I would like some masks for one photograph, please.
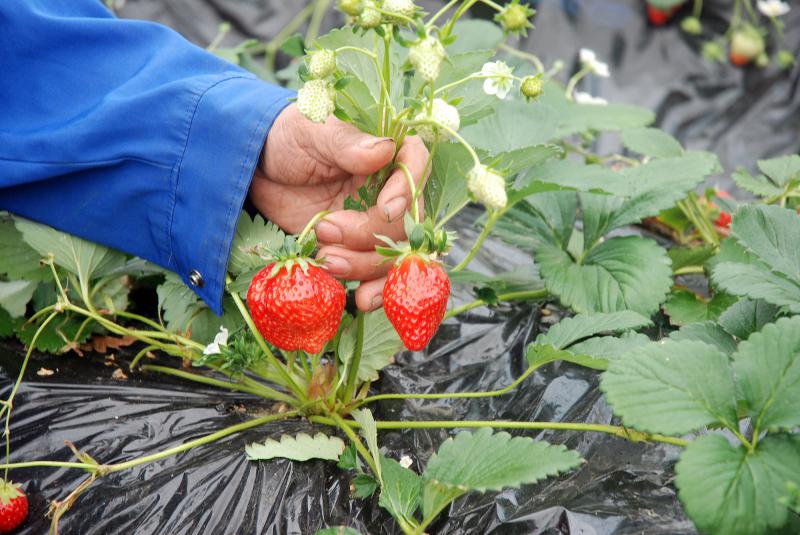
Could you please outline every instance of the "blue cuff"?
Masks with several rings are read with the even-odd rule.
[[[192,117],[184,153],[172,175],[174,194],[169,232],[169,265],[210,307],[216,314],[221,315],[226,272],[236,225],[268,132],[279,114],[288,104],[294,92],[247,77],[233,77],[217,82],[200,95]]]

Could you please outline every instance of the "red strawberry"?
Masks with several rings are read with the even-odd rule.
[[[725,211],[721,211],[719,215],[713,223],[718,227],[724,229],[728,229],[732,221],[732,217],[729,213]]]
[[[411,350],[420,350],[426,346],[435,333],[444,316],[450,292],[450,281],[441,264],[431,260],[427,261],[418,255],[412,254],[404,258],[401,263],[394,265],[389,272],[383,291],[383,304],[387,316],[407,348]]]
[[[324,270],[309,262],[305,271],[298,262],[282,266],[273,274],[274,263],[259,271],[253,279],[249,288],[247,298],[249,308],[257,328],[267,341],[280,348],[289,351],[301,349],[312,354],[321,352],[326,343],[336,335],[341,319],[346,299],[344,286]]]
[[[676,5],[666,9],[661,9],[649,3],[646,3],[647,16],[649,20],[653,25],[662,26],[668,22],[681,8],[681,4]]]
[[[22,524],[26,518],[28,513],[28,499],[24,492],[20,489],[20,485],[0,478],[0,534],[10,533]]]

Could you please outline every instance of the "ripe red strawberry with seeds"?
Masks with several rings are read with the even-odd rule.
[[[434,335],[445,314],[450,291],[450,281],[441,264],[434,260],[426,259],[419,255],[413,253],[406,256],[391,268],[383,290],[383,303],[386,314],[406,347],[411,350],[420,350],[425,347]]]
[[[345,305],[346,298],[344,286],[319,266],[306,258],[270,264],[255,275],[248,290],[247,302],[256,327],[266,340],[277,347],[289,351],[300,349],[312,354],[322,351],[326,343],[336,335]]]
[[[721,211],[719,215],[714,222],[714,225],[720,230],[724,230],[726,234],[731,225],[732,219],[731,214],[725,211]]]
[[[10,533],[22,524],[26,518],[28,513],[28,500],[26,495],[20,488],[20,484],[15,484],[4,479],[0,479],[0,534]]]

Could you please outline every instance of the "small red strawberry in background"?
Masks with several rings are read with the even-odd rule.
[[[744,25],[733,32],[731,36],[729,56],[731,63],[737,66],[743,66],[747,65],[760,56],[765,51],[765,44],[764,39],[760,32],[754,27],[750,25]]]
[[[307,242],[299,253],[292,238],[288,238],[281,251],[270,252],[277,260],[257,273],[250,284],[247,296],[248,306],[257,329],[268,342],[287,351],[302,350],[312,354],[321,352],[327,342],[336,335],[345,305],[346,293],[343,285],[315,262],[307,257],[314,248],[313,242]]]
[[[23,523],[27,516],[28,512],[28,500],[26,494],[20,489],[20,485],[4,479],[0,479],[0,534],[6,534],[12,532]]]
[[[646,2],[646,8],[648,19],[654,26],[663,26],[679,11],[682,6],[683,2],[667,7],[659,7],[650,2]]]
[[[715,226],[719,229],[729,229],[732,219],[731,214],[723,210],[719,215],[714,222]]]
[[[423,349],[433,337],[445,314],[450,293],[450,281],[441,264],[435,260],[411,252],[391,268],[383,290],[383,305],[387,316],[407,348],[415,351]]]

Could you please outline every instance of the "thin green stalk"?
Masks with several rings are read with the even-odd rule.
[[[472,260],[478,252],[486,239],[489,235],[494,225],[501,215],[501,212],[490,211],[486,223],[483,228],[475,243],[466,256],[457,266],[450,270],[452,272],[458,272],[464,269]]]
[[[504,421],[473,421],[469,420],[461,421],[376,421],[376,429],[388,429],[392,430],[407,429],[446,429],[479,428],[514,429],[527,430],[556,430],[594,432],[610,434],[633,441],[643,441],[660,442],[683,447],[688,445],[689,441],[681,438],[640,432],[620,426],[563,422],[526,422]],[[314,422],[332,426],[340,425],[334,419],[321,416],[312,416],[308,419]],[[356,421],[346,421],[350,427],[360,427]]]
[[[306,225],[298,236],[296,240],[298,244],[302,243],[310,232],[319,222],[323,218],[332,212],[329,210],[323,210],[314,215],[310,221]]]
[[[382,394],[368,397],[358,402],[355,407],[374,402],[385,400],[416,399],[466,399],[492,397],[503,395],[509,393],[518,386],[538,368],[538,366],[531,366],[514,381],[505,387],[497,390],[481,392],[462,392],[448,393],[426,394]]]
[[[461,0],[451,0],[428,20],[426,24],[426,28],[432,28],[438,18],[442,16],[445,13],[455,4]]]
[[[18,376],[10,394],[3,404],[2,409],[0,409],[0,417],[6,410],[5,429],[6,451],[6,465],[10,458],[10,420],[13,408],[13,400],[19,388],[34,348],[39,337],[49,323],[58,316],[58,312],[54,312],[39,326],[32,339],[22,363]],[[6,467],[4,471],[4,479],[8,479],[8,468]]]
[[[497,301],[503,301],[529,300],[546,299],[549,294],[546,289],[512,292],[497,295]],[[474,301],[453,309],[447,312],[443,319],[447,319],[471,310],[488,304],[488,303],[480,298]]]
[[[142,349],[136,354],[132,360],[129,365],[129,370],[133,371],[140,360],[149,352],[153,350],[157,350],[159,347],[152,345],[148,345]]]
[[[263,337],[255,325],[246,307],[237,292],[229,292],[247,325],[255,338],[259,346],[269,362],[284,382],[284,386],[290,389],[297,397],[301,403],[305,403],[307,399],[306,395],[269,348],[266,343]],[[226,284],[230,284],[232,281],[229,275],[226,278]]]
[[[451,33],[454,26],[458,19],[478,1],[476,0],[465,0],[461,6],[457,9],[453,16],[445,25],[442,29],[441,33],[444,38],[448,37]]]
[[[347,403],[352,399],[356,384],[363,350],[365,318],[364,311],[358,310],[356,317],[356,342],[353,355],[348,366],[348,371],[347,380],[344,393],[344,402]]]
[[[278,34],[265,45],[265,50],[266,54],[265,61],[265,66],[268,70],[275,71],[275,57],[277,52],[284,41],[302,25],[311,14],[315,7],[315,3],[308,3]]]
[[[411,213],[414,222],[420,223],[420,217],[418,203],[420,190],[418,190],[415,180],[410,170],[406,164],[402,162],[396,162],[394,166],[401,169],[404,173],[407,179],[412,196]]]
[[[336,413],[331,413],[331,417],[324,419],[332,425],[338,426],[348,437],[353,443],[358,451],[370,468],[376,478],[380,478],[380,472],[377,467],[372,456],[358,436],[352,429],[353,424],[358,425],[355,421],[347,422]],[[310,417],[311,421],[316,421],[315,418],[325,418],[323,417]]]
[[[706,272],[704,266],[685,266],[678,269],[673,272],[673,275],[677,276],[681,275],[694,274],[702,274]]]
[[[305,36],[305,43],[310,43],[314,41],[319,34],[320,27],[329,6],[329,0],[315,0],[314,7]]]
[[[466,199],[453,208],[444,216],[436,223],[435,228],[437,231],[443,228],[446,223],[466,206],[470,203],[469,199]]]
[[[581,69],[574,75],[569,80],[565,90],[565,95],[568,100],[573,101],[573,93],[576,86],[579,81],[587,74],[591,71],[591,67],[587,65]]]
[[[472,157],[475,165],[481,165],[480,159],[475,151],[469,143],[460,135],[455,131],[448,127],[434,120],[428,119],[419,119],[421,120],[403,121],[404,124],[411,127],[422,124],[430,125],[440,129],[446,132],[464,146]]]
[[[695,18],[699,19],[701,16],[703,5],[703,0],[694,0],[693,8],[692,13]]]
[[[501,43],[498,48],[511,55],[531,62],[539,73],[544,73],[545,67],[542,61],[535,55],[529,52],[521,51],[504,43]]]
[[[225,22],[219,25],[217,34],[216,35],[206,49],[209,51],[213,51],[217,49],[222,42],[225,37],[229,32],[231,28],[230,23]]]
[[[447,90],[472,80],[496,78],[510,79],[514,81],[521,82],[522,78],[512,75],[500,75],[494,74],[490,75],[486,75],[479,73],[473,73],[463,78],[440,87],[434,91],[434,95],[447,91]]]
[[[143,371],[151,371],[173,376],[183,379],[223,389],[245,392],[269,399],[273,399],[278,401],[282,401],[291,405],[296,405],[297,401],[291,397],[259,383],[255,385],[249,386],[244,384],[225,381],[164,366],[154,365],[145,365],[141,367]]]

